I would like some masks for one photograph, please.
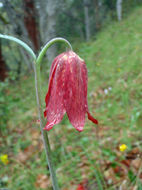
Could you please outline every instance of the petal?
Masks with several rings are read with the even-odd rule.
[[[45,98],[46,106],[47,106],[49,100],[49,96],[50,97],[53,84],[53,80],[55,76],[55,73],[57,65],[55,66],[53,71],[51,71],[52,73],[50,77],[49,84],[48,91]],[[44,115],[46,118],[46,112],[45,110]]]
[[[92,121],[93,123],[98,124],[98,122],[87,110],[88,118],[88,119]]]
[[[75,54],[76,53],[70,52],[69,57],[67,61],[68,61],[66,65],[66,74],[65,89],[66,91],[64,97],[64,103],[67,114],[69,119],[72,124],[78,131],[82,131],[84,127],[85,122],[85,118],[87,103],[86,97],[87,93],[87,71],[85,65],[84,67],[85,63]],[[85,85],[84,87],[84,83],[85,81]],[[86,74],[85,75],[85,76],[82,75]]]
[[[45,102],[48,102],[48,99],[51,92],[52,84],[53,84],[52,81],[54,77],[57,66],[59,63],[61,59],[61,57],[63,57],[65,53],[63,53],[61,54],[54,59],[50,69],[49,79],[49,83],[48,92],[46,95],[45,100]],[[46,116],[46,114],[44,111],[44,116]]]
[[[59,62],[60,62],[61,58],[65,55],[65,52],[61,54],[56,57],[53,61],[51,65],[49,77],[49,83],[53,74],[54,70]]]
[[[47,122],[45,128],[44,126],[44,130],[50,131],[48,130],[52,129],[52,127],[57,123],[54,121],[52,122]]]
[[[92,121],[93,123],[98,124],[98,121],[94,118],[93,117],[90,113],[88,109],[87,93],[87,86],[88,78],[87,73],[87,69],[85,64],[83,64],[82,69],[82,74],[83,78],[82,76],[84,88],[86,99],[86,111],[88,115],[88,119]]]
[[[48,92],[46,96],[46,109],[44,113],[44,116],[46,116],[48,121],[44,129],[46,130],[50,130],[53,126],[54,125],[59,123],[62,119],[65,113],[64,102],[63,103],[64,89],[64,83],[65,75],[64,77],[65,71],[65,67],[64,60],[62,60],[54,67],[54,71],[52,73],[50,81],[49,88]]]

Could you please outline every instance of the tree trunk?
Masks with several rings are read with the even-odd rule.
[[[84,0],[84,15],[85,19],[84,17],[85,21],[85,27],[86,41],[88,41],[89,40],[91,35],[90,34],[90,25],[89,12],[89,5],[87,1],[88,0]]]
[[[60,2],[57,0],[42,0],[39,5],[40,7],[39,13],[40,15],[40,31],[42,42],[43,43],[45,44],[48,41],[55,37],[56,37],[56,18],[57,12]],[[50,62],[55,58],[57,50],[56,45],[52,45],[48,50],[47,55],[49,62]]]
[[[7,76],[7,67],[4,59],[2,54],[1,41],[0,42],[0,81],[4,81]]]
[[[34,50],[37,52],[39,49],[39,34],[36,20],[37,16],[35,8],[34,0],[23,0],[24,8],[24,23],[28,33],[29,37],[33,44]]]
[[[95,26],[97,32],[101,27],[100,14],[100,6],[101,2],[100,4],[99,0],[94,0],[94,4],[95,8],[94,13],[95,11]]]
[[[117,0],[116,3],[116,9],[118,21],[121,21],[122,19],[122,0]]]
[[[27,40],[28,38],[28,33],[23,23],[23,18],[22,16],[23,14],[16,12],[15,8],[11,3],[9,0],[2,0],[4,7],[5,10],[7,14],[12,27],[10,27],[10,31],[12,28],[11,34],[15,35],[15,34],[21,39],[26,42],[31,46],[33,46],[33,44],[28,42]],[[30,62],[29,60],[31,59],[29,55],[26,55],[26,52],[25,54],[23,49],[22,51],[23,52],[22,55],[27,60],[26,64],[27,63],[28,68],[29,72],[32,68],[31,60]]]

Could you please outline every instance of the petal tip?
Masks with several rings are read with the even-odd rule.
[[[98,120],[95,119],[95,124],[98,125],[99,124]]]
[[[89,121],[90,120],[97,125],[98,125],[98,120],[97,120],[88,112],[87,111],[88,117]]]
[[[76,130],[80,132],[84,131],[83,130],[83,127],[76,127]]]
[[[46,128],[48,127],[44,127],[43,130],[48,131],[49,131],[54,127]]]
[[[44,117],[48,116],[47,115],[46,109],[44,112]]]
[[[46,126],[42,129],[47,131],[51,130],[53,128],[53,124],[48,122],[47,122]]]

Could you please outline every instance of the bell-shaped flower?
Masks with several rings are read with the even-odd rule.
[[[44,114],[44,115],[47,119],[47,123],[44,129],[46,130],[50,130],[54,125],[60,123],[63,118],[64,114],[67,113],[67,115],[71,123],[75,128],[76,130],[81,131],[83,130],[85,124],[85,120],[86,114],[88,115],[88,119],[92,121],[93,123],[98,124],[98,121],[92,117],[92,116],[89,112],[88,108],[87,95],[87,84],[88,78],[86,65],[84,61],[76,54],[72,51],[68,51],[70,52],[65,52],[57,56],[54,60],[51,66],[50,74],[49,79],[49,85],[45,100],[46,104],[46,108]]]

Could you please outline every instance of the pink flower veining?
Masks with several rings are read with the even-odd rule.
[[[89,112],[88,108],[87,95],[87,84],[88,78],[86,65],[84,61],[76,54],[72,51],[68,51],[70,52],[65,52],[57,56],[54,60],[51,66],[49,80],[49,85],[45,100],[46,104],[46,108],[44,114],[44,115],[47,119],[47,123],[44,129],[49,131],[54,125],[60,123],[65,113],[67,113],[67,115],[71,123],[75,128],[77,130],[81,132],[83,130],[85,123],[85,118],[86,114],[88,115],[88,119],[92,121],[93,123],[98,124],[98,121],[95,119],[93,117]]]

